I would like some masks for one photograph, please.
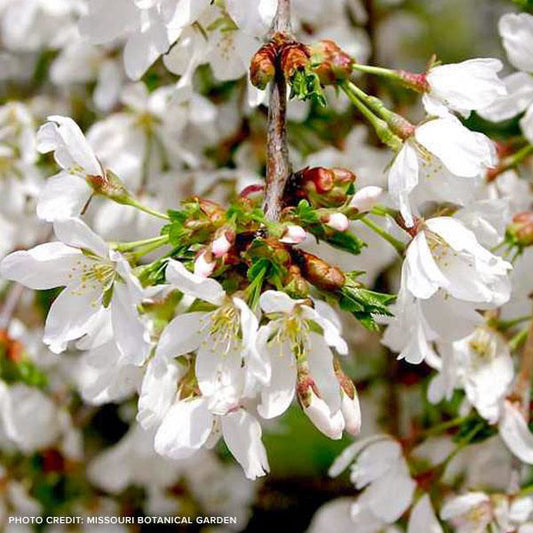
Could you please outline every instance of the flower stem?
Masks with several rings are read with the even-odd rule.
[[[112,245],[114,249],[120,252],[127,252],[140,247],[144,247],[148,245],[158,244],[159,246],[166,243],[169,239],[168,235],[165,235],[152,238],[136,241],[121,243],[116,243]]]
[[[406,245],[391,235],[385,230],[377,224],[368,218],[364,217],[359,220],[372,230],[394,247],[398,254],[402,257],[405,253],[406,249]]]
[[[164,220],[171,220],[167,215],[149,207],[142,204],[138,201],[133,198],[128,198],[128,200],[124,202],[125,204],[136,208],[143,212]]]
[[[376,75],[383,77],[390,78],[396,80],[401,81],[401,79],[396,71],[390,69],[368,65],[362,65],[354,62],[353,69],[364,73]]]
[[[372,126],[381,141],[397,152],[401,150],[403,144],[401,139],[393,133],[385,121],[375,115],[360,98],[354,84],[350,82],[345,82],[341,84],[341,88],[345,93],[355,107],[359,110]]]
[[[499,175],[505,172],[518,166],[523,161],[528,157],[533,154],[533,144],[528,144],[513,154],[502,159],[496,168],[489,170],[487,174],[487,181],[492,181],[496,179]]]

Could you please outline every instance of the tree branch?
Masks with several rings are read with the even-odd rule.
[[[286,81],[279,63],[276,69],[276,74],[270,88],[270,94],[267,137],[267,169],[265,195],[263,209],[267,218],[271,220],[278,220],[283,206],[282,201],[285,188],[292,171],[288,152],[286,122],[286,110],[287,94]],[[270,31],[272,35],[277,32],[287,33],[291,32],[290,12],[290,0],[279,0],[276,14]]]

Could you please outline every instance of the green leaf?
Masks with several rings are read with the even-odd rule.
[[[327,103],[318,75],[307,68],[298,70],[292,77],[289,83],[290,83],[291,89],[290,98],[296,98],[300,100],[311,100],[322,106],[326,106]]]
[[[352,313],[355,317],[366,328],[370,330],[375,331],[379,329],[379,325],[374,321],[374,316],[393,316],[387,307],[394,302],[396,296],[375,292],[358,285],[349,279],[345,286],[341,289],[341,296],[339,302],[341,309]]]

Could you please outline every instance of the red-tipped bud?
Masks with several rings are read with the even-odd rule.
[[[214,240],[211,244],[211,251],[215,258],[220,258],[227,254],[233,245],[235,238],[235,233],[231,230],[222,230]]]
[[[214,271],[216,266],[216,262],[215,258],[211,252],[204,250],[196,257],[194,264],[194,274],[198,276],[206,278],[210,276]]]
[[[329,40],[323,40],[310,46],[309,49],[311,56],[311,61],[313,70],[318,76],[322,85],[333,85],[343,81],[349,78],[353,70],[354,60],[333,41]]]
[[[507,229],[507,235],[515,245],[522,247],[527,247],[533,245],[533,212],[524,212],[514,215],[512,222]]]
[[[285,230],[284,234],[280,240],[280,242],[287,244],[299,244],[303,242],[306,238],[306,233],[304,229],[300,226],[296,225],[288,225]]]
[[[335,373],[341,389],[341,410],[345,423],[345,430],[349,433],[355,436],[360,432],[361,426],[361,411],[357,391],[354,384],[350,378],[344,373],[338,360],[335,357],[334,364]]]
[[[362,213],[370,211],[376,203],[378,203],[383,196],[383,190],[381,187],[373,186],[367,186],[357,191],[350,202],[350,207],[356,208],[358,212]]]
[[[275,77],[276,63],[276,58],[278,51],[278,45],[273,42],[269,42],[260,48],[253,57],[250,66],[250,78],[253,85],[260,89],[265,89],[268,84]]]
[[[349,226],[349,219],[342,213],[334,213],[328,216],[325,222],[326,225],[338,231],[343,232],[347,230]]]
[[[341,439],[344,427],[344,420],[340,410],[333,413],[328,405],[321,396],[314,380],[310,375],[307,363],[299,361],[298,366],[297,395],[304,412],[315,426],[318,429],[327,436],[333,439]]]

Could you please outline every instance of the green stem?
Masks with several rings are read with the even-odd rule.
[[[136,241],[121,243],[114,243],[112,246],[114,249],[120,252],[127,252],[137,248],[155,244],[162,245],[168,241],[168,235],[165,235],[152,238]]]
[[[398,254],[402,257],[404,256],[406,249],[406,245],[402,242],[391,235],[385,230],[371,220],[365,217],[360,219],[365,225],[371,229],[385,240],[394,247]]]
[[[514,319],[508,320],[500,320],[496,322],[496,326],[499,330],[504,331],[522,323],[528,321],[532,319],[532,315],[525,315],[527,316],[522,316]]]
[[[518,166],[521,162],[533,153],[533,144],[528,144],[513,154],[502,159],[497,167],[490,172],[489,173],[489,179],[494,180],[498,176],[503,173]]]
[[[437,435],[447,430],[455,427],[461,424],[467,420],[469,416],[460,416],[447,421],[430,428],[422,433],[422,436],[425,437]]]
[[[388,109],[379,98],[366,94],[365,92],[352,82],[348,82],[349,88],[357,98],[367,106],[373,112],[384,120],[393,133],[397,135],[401,139],[407,139],[413,135],[415,128],[413,124],[412,124],[400,115]]]
[[[402,140],[392,132],[386,122],[374,114],[361,100],[353,89],[355,86],[350,82],[345,82],[341,84],[341,88],[355,107],[359,110],[372,126],[381,141],[397,152],[399,152],[403,145]]]
[[[144,246],[134,252],[135,258],[138,259],[148,254],[162,246],[168,243],[168,236],[163,236],[160,241],[151,243]]]
[[[519,332],[514,336],[513,336],[509,342],[509,347],[512,351],[516,351],[520,349],[525,343],[526,340],[528,336],[529,330],[527,327],[526,329],[522,330]]]
[[[146,213],[161,219],[169,221],[171,219],[167,215],[149,207],[142,204],[133,198],[128,198],[127,202],[123,202],[126,204],[136,208]]]
[[[353,69],[362,72],[392,79],[396,80],[401,81],[401,79],[397,72],[393,70],[381,67],[372,66],[368,65],[363,65],[356,63],[353,65]]]

